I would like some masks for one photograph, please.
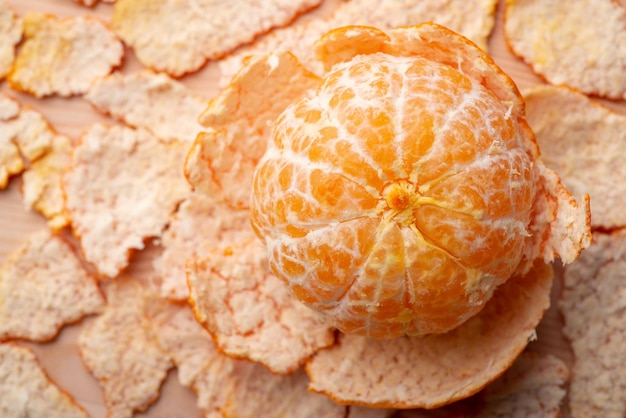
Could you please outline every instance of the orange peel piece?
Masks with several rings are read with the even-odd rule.
[[[31,349],[14,343],[0,343],[0,416],[7,417],[26,417],[61,416],[65,418],[89,418],[88,414],[76,401],[72,396],[58,387],[47,375],[39,363],[35,355]]]
[[[87,17],[73,17],[60,19],[55,16],[37,13],[29,13],[24,18],[24,32],[25,40],[10,72],[7,77],[10,87],[17,90],[27,92],[37,97],[52,95],[69,96],[85,93],[94,80],[111,72],[113,68],[121,64],[124,52],[122,44],[108,28],[99,19]]]
[[[618,1],[606,0],[597,1],[587,0],[570,3],[541,0],[506,0],[504,34],[510,49],[530,65],[534,71],[552,84],[567,84],[585,93],[615,99],[626,99],[626,10]]]
[[[322,348],[332,345],[334,341],[334,331],[319,314],[309,309],[295,299],[281,281],[268,270],[266,252],[251,230],[239,234],[239,240],[214,249],[190,264],[187,271],[190,294],[189,299],[197,319],[212,334],[219,349],[229,356],[251,360],[262,364],[274,373],[287,374],[295,371],[311,356]]]
[[[13,100],[3,95],[0,95],[0,113],[3,117],[0,121],[0,125],[3,129],[0,133],[0,189],[6,188],[9,182],[9,178],[20,173],[25,169],[25,165],[20,153],[18,145],[14,140],[15,134],[7,135],[8,131],[5,129],[7,125],[14,125],[14,122],[10,122],[20,113],[19,105]]]
[[[108,3],[113,3],[116,1],[114,0],[73,0],[76,2],[85,6],[91,7],[99,3],[99,2]]]
[[[624,250],[626,246],[626,232],[622,229],[609,234],[600,232],[594,233],[594,243],[576,262],[565,268],[563,280],[563,289],[559,306],[565,321],[563,332],[570,341],[574,356],[574,362],[568,396],[570,413],[573,418],[596,416],[624,416],[626,412],[624,397],[626,390],[626,383],[623,377],[626,370],[623,343],[626,333],[624,326],[626,315],[624,308],[624,294],[626,294],[626,258]]]
[[[403,337],[391,340],[382,340],[353,335],[342,335],[335,346],[318,352],[306,366],[306,370],[311,380],[309,387],[312,391],[325,394],[340,403],[380,407],[409,408],[435,408],[467,397],[479,391],[506,371],[534,336],[536,327],[550,303],[549,295],[553,277],[552,268],[540,262],[529,273],[509,280],[497,289],[495,295],[477,315],[448,333],[421,337]]]
[[[301,19],[288,27],[277,29],[262,37],[251,45],[241,48],[225,59],[220,61],[221,77],[220,84],[224,86],[239,69],[244,58],[253,55],[262,55],[284,51],[290,51],[300,59],[306,67],[321,75],[322,69],[312,53],[312,47],[315,41],[332,29],[349,25],[360,25],[378,27],[385,30],[432,21],[464,35],[483,49],[487,50],[487,40],[493,28],[497,0],[455,0],[444,2],[433,0],[407,0],[400,2],[393,0],[352,0],[347,2],[339,2],[335,10],[328,17]]]
[[[61,186],[61,176],[67,167],[73,146],[70,139],[55,132],[41,114],[28,108],[20,106],[18,102],[4,95],[0,95],[0,152],[0,188],[6,187],[10,176],[24,172],[23,176],[22,191],[25,205],[27,209],[35,209],[47,218],[49,226],[56,231],[60,230],[68,224],[69,220],[65,211],[65,202]]]
[[[257,36],[277,26],[286,25],[299,15],[319,5],[322,0],[269,0],[249,2],[244,7],[237,3],[208,0],[192,0],[182,3],[176,0],[117,0],[114,5],[114,13],[111,23],[114,30],[127,44],[133,48],[138,58],[145,66],[176,76],[195,71],[202,67],[207,60],[219,58],[239,46],[250,42]]]
[[[105,302],[95,279],[83,268],[79,259],[72,249],[63,239],[52,234],[47,229],[33,234],[18,248],[10,254],[0,267],[0,341],[10,339],[23,339],[40,342],[52,340],[64,325],[76,322],[88,315],[102,312]]]
[[[316,91],[292,103],[274,122],[271,142],[254,175],[251,211],[252,226],[267,245],[271,270],[289,285],[295,295],[308,306],[325,314],[330,323],[345,332],[384,338],[447,332],[478,313],[497,287],[517,273],[525,273],[537,258],[549,263],[556,257],[569,264],[590,242],[588,195],[578,203],[564,188],[556,174],[542,163],[536,141],[525,119],[523,100],[511,79],[478,47],[454,32],[434,24],[394,29],[388,35],[376,28],[346,27],[331,31],[315,45],[320,57],[329,70]]]
[[[142,411],[158,399],[161,385],[172,365],[170,358],[160,346],[149,321],[145,316],[147,296],[139,283],[128,277],[124,277],[109,283],[105,290],[108,303],[104,312],[93,321],[84,325],[79,335],[77,344],[81,358],[88,369],[99,382],[103,390],[108,417],[131,417],[135,411]]]
[[[53,231],[58,231],[68,226],[70,222],[69,217],[65,209],[65,198],[62,188],[62,177],[69,166],[72,151],[74,147],[72,141],[66,136],[55,134],[51,141],[51,148],[45,155],[30,164],[27,170],[22,174],[22,190],[24,202],[27,208],[36,210],[48,219],[48,225]]]
[[[0,2],[0,80],[6,76],[10,70],[15,58],[15,50],[22,37],[22,21],[9,6],[4,0],[3,2]]]
[[[308,380],[305,373],[301,370],[289,375],[274,375],[257,363],[233,359],[219,352],[207,331],[195,320],[192,312],[188,307],[166,303],[161,300],[154,300],[150,303],[149,316],[161,344],[172,357],[178,369],[178,374],[181,384],[191,387],[198,395],[198,405],[203,411],[206,417],[217,418],[225,416],[243,418],[266,418],[280,416],[311,418],[341,418],[346,416],[346,407],[338,405],[324,396],[310,393],[306,390]]]
[[[568,382],[570,374],[569,370],[563,361],[556,357],[548,355],[541,356],[530,353],[523,353],[514,363],[509,370],[485,389],[479,396],[485,403],[478,417],[499,416],[538,416],[546,418],[551,417],[557,418],[561,416],[561,404],[566,395],[565,387]]]
[[[189,288],[186,280],[185,265],[187,261],[210,252],[218,242],[230,242],[241,230],[249,229],[249,212],[244,210],[235,210],[203,194],[193,192],[181,203],[177,211],[171,216],[167,230],[163,234],[161,241],[163,251],[153,264],[157,275],[161,278],[160,293],[162,297],[173,300],[187,301],[189,297]]]
[[[194,93],[183,84],[165,75],[148,70],[143,70],[128,74],[124,74],[117,72],[97,80],[92,84],[85,97],[90,102],[102,113],[108,114],[132,127],[150,130],[154,135],[164,140],[193,141],[202,128],[197,121],[198,117],[204,109],[208,100]]]
[[[561,417],[561,404],[566,394],[565,386],[569,378],[569,370],[562,360],[550,355],[540,355],[530,352],[525,352],[519,356],[509,370],[475,396],[434,410],[413,410],[401,411],[396,418],[438,418],[468,416],[479,418],[510,417],[528,417],[557,418]]]
[[[55,135],[51,127],[41,114],[31,109],[20,106],[18,102],[0,93],[0,189],[5,188],[11,176],[22,173],[26,168],[28,164],[40,158],[50,150]]]
[[[591,227],[609,229],[626,226],[626,217],[623,209],[626,205],[626,197],[620,187],[616,187],[626,176],[626,164],[619,161],[626,138],[626,116],[617,113],[581,93],[566,87],[549,86],[545,85],[532,88],[524,92],[527,108],[527,119],[536,135],[545,163],[559,174],[565,186],[576,195],[587,194],[591,195]],[[607,163],[607,156],[611,156],[610,163]]]
[[[87,261],[93,264],[101,275],[111,278],[117,276],[129,263],[130,252],[145,248],[144,239],[151,237],[160,237],[171,215],[190,191],[181,170],[187,147],[178,141],[163,142],[144,129],[136,130],[119,126],[106,126],[97,124],[90,127],[83,135],[73,154],[69,170],[63,177],[63,187],[66,197],[66,206],[74,233],[80,240],[82,250]]]
[[[235,208],[244,209],[249,206],[252,176],[256,164],[265,151],[270,132],[270,124],[284,109],[287,105],[318,84],[319,78],[306,70],[289,52],[250,60],[233,79],[230,85],[212,100],[199,119],[200,123],[210,130],[200,133],[189,152],[185,166],[185,173],[194,190],[223,201]]]
[[[358,406],[348,406],[348,414],[346,418],[393,418],[397,417],[396,409],[382,408],[370,408]]]

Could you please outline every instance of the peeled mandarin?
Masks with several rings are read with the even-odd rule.
[[[442,32],[455,41],[445,48],[410,36],[410,27],[397,31],[393,40],[374,28],[348,27],[329,32],[318,44],[318,53],[329,69],[317,89],[289,106],[274,123],[271,141],[254,174],[251,213],[253,227],[267,245],[271,268],[303,303],[321,312],[342,332],[384,338],[442,333],[455,328],[479,312],[497,288],[518,271],[529,251],[534,202],[540,186],[541,176],[536,163],[537,151],[533,135],[523,117],[523,103],[513,82],[475,45],[446,29],[432,24],[429,31]],[[482,71],[466,71],[462,56],[469,52],[481,61],[471,63]],[[418,42],[425,53],[413,53],[413,44]]]

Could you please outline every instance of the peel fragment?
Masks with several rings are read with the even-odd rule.
[[[124,52],[122,44],[102,22],[94,18],[84,17],[75,17],[60,19],[55,16],[37,13],[29,13],[24,18],[24,31],[25,41],[7,78],[11,88],[29,93],[37,97],[52,95],[69,96],[85,93],[94,80],[109,73],[115,67],[121,64]]]
[[[612,229],[626,226],[626,219],[623,209],[626,205],[626,196],[618,186],[626,174],[626,166],[622,157],[623,145],[626,141],[626,116],[614,112],[582,94],[566,87],[538,86],[524,92],[527,108],[528,121],[536,135],[542,151],[542,155],[547,165],[559,173],[565,186],[576,195],[587,194],[591,195],[591,226],[596,228]]]
[[[143,70],[128,74],[124,74],[117,72],[97,80],[92,85],[84,97],[100,111],[126,123],[135,128],[143,128],[149,130],[156,136],[164,140],[193,141],[201,128],[197,120],[206,105],[207,100],[191,91],[183,84],[165,75],[148,70]]]
[[[151,237],[160,237],[172,213],[190,191],[181,169],[187,147],[178,141],[165,143],[143,129],[135,130],[129,128],[96,124],[89,128],[74,151],[70,168],[63,180],[67,208],[75,235],[79,238],[86,260],[92,263],[103,276],[113,278],[128,265],[131,251],[145,248],[144,239]]]
[[[85,6],[91,7],[99,3],[100,1],[104,3],[113,3],[116,1],[114,0],[73,0],[76,2]]]
[[[76,322],[88,315],[102,312],[105,302],[95,280],[82,266],[77,256],[69,245],[63,239],[52,234],[46,229],[30,236],[23,245],[10,254],[0,267],[0,341],[10,339],[24,339],[40,342],[52,340],[64,325]]]
[[[4,0],[0,4],[0,81],[8,74],[15,59],[15,49],[22,37],[22,21],[14,12]]]
[[[208,130],[199,134],[188,155],[185,165],[185,174],[195,190],[222,201],[235,208],[244,209],[249,206],[252,176],[256,164],[265,151],[271,128],[270,124],[284,109],[287,105],[318,84],[319,79],[303,67],[289,52],[250,60],[233,79],[230,85],[211,101],[198,120]]]
[[[31,163],[28,169],[22,174],[22,190],[25,206],[29,209],[34,209],[40,213],[48,219],[48,225],[53,231],[58,231],[69,225],[70,221],[65,208],[65,199],[62,187],[62,176],[69,166],[73,145],[71,140],[66,136],[55,134],[51,142],[51,148],[44,156]]]
[[[214,249],[188,265],[187,275],[190,291],[190,302],[193,307],[196,318],[212,334],[219,349],[229,356],[251,360],[262,364],[275,374],[291,374],[300,367],[306,359],[322,348],[332,345],[334,341],[333,330],[320,315],[299,303],[279,279],[272,274],[268,267],[265,249],[250,230],[240,234],[239,240]]]
[[[288,376],[273,375],[259,364],[228,357],[218,351],[210,336],[194,318],[191,310],[187,307],[154,300],[150,303],[149,316],[157,331],[161,344],[172,357],[177,367],[181,384],[191,387],[198,394],[198,405],[207,418],[235,417],[240,418],[265,418],[280,416],[311,418],[325,417],[332,418],[340,418],[346,415],[346,407],[338,405],[323,396],[306,392],[307,379],[302,369]]]
[[[186,301],[189,297],[189,289],[186,279],[185,266],[186,262],[209,252],[219,242],[230,242],[240,231],[249,229],[249,212],[244,210],[235,210],[203,194],[194,192],[185,199],[170,219],[168,228],[163,234],[161,241],[163,251],[153,264],[157,275],[161,278],[160,293],[162,297],[173,300]]]
[[[50,150],[55,135],[51,127],[41,114],[33,110],[20,106],[18,102],[0,93],[0,189],[6,188],[10,177],[24,171],[28,164],[40,158]]]
[[[177,77],[197,70],[209,60],[219,58],[230,51],[253,40],[257,36],[275,27],[287,24],[297,16],[320,4],[321,0],[276,0],[248,1],[242,4],[235,2],[217,2],[210,0],[192,0],[185,2],[173,0],[117,0],[114,6],[114,13],[111,24],[114,30],[125,42],[133,48],[138,58],[145,66]]]
[[[626,99],[626,10],[619,2],[610,0],[593,1],[589,0],[571,2],[543,0],[508,0],[506,4],[504,34],[510,49],[532,66],[533,70],[552,84],[566,84],[585,93],[615,99]]]
[[[54,416],[69,418],[88,418],[88,414],[76,401],[72,396],[61,389],[49,378],[41,367],[35,355],[32,350],[14,343],[0,343],[0,416],[4,417],[19,418]]]
[[[140,285],[131,278],[123,277],[118,280],[110,282],[106,288],[107,306],[103,313],[91,322],[84,325],[78,338],[78,347],[83,362],[100,384],[104,392],[104,398],[107,409],[107,417],[114,418],[132,417],[134,412],[142,411],[158,399],[160,388],[172,364],[168,355],[160,346],[150,323],[145,316],[146,295]]]
[[[479,393],[471,398],[437,409],[428,411],[424,410],[403,411],[398,414],[398,418],[435,418],[458,417],[491,418],[520,417],[557,418],[561,417],[561,404],[566,393],[565,387],[569,377],[569,371],[563,361],[550,355],[540,356],[530,352],[524,352],[505,373]]]
[[[472,395],[506,371],[534,335],[534,330],[550,303],[549,296],[553,275],[551,267],[539,262],[528,274],[511,279],[497,289],[494,296],[480,313],[457,328],[445,334],[416,337],[402,337],[392,340],[382,340],[343,334],[335,346],[321,351],[305,366],[311,380],[309,390],[325,394],[338,402],[379,407],[410,408],[435,408]]]
[[[313,43],[329,30],[348,25],[374,26],[386,30],[402,26],[413,25],[428,21],[432,21],[447,27],[466,36],[483,49],[487,49],[487,39],[493,28],[496,0],[457,0],[445,2],[434,0],[412,0],[400,2],[393,0],[352,0],[347,2],[339,2],[336,8],[330,16],[299,21],[288,27],[274,30],[248,47],[241,48],[219,63],[221,74],[220,84],[225,86],[238,69],[245,57],[285,51],[290,51],[300,59],[306,67],[318,74],[322,74],[322,68],[312,52]]]
[[[565,268],[563,290],[559,306],[565,321],[564,334],[570,340],[574,355],[574,362],[569,393],[570,412],[572,417],[609,416],[613,417],[624,416],[626,412],[624,397],[626,390],[626,382],[623,377],[626,371],[623,344],[626,333],[624,326],[626,319],[624,304],[626,292],[626,232],[622,229],[609,234],[598,232],[594,234],[594,243],[576,262]]]

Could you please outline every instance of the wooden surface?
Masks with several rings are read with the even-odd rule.
[[[102,394],[95,379],[86,371],[80,359],[74,343],[81,325],[73,325],[64,328],[55,341],[47,344],[27,344],[34,348],[44,368],[60,387],[72,394],[87,410],[93,418],[105,417],[106,410],[103,405]],[[74,139],[90,124],[97,121],[114,122],[98,114],[80,97],[66,99],[60,98],[36,99],[30,96],[7,90],[6,83],[2,83],[1,90],[39,111],[44,115],[57,131]],[[40,215],[24,211],[19,188],[20,180],[18,176],[12,180],[8,188],[0,193],[0,259],[20,244],[27,234],[46,226]],[[147,417],[174,418],[179,417],[194,418],[202,415],[195,405],[195,395],[189,390],[178,385],[175,371],[169,375],[163,387],[161,399],[148,411],[136,416]],[[502,33],[502,4],[500,4],[496,18],[496,26],[490,41],[490,53],[496,61],[516,82],[521,90],[542,82],[531,72],[528,66],[508,52]],[[7,0],[17,13],[22,15],[30,11],[50,12],[61,16],[84,15],[95,15],[107,21],[112,14],[112,5],[102,4],[94,8],[80,6],[71,0]],[[561,318],[553,306],[546,316],[538,332],[539,339],[531,345],[531,350],[554,353],[571,362],[571,353],[560,332]],[[208,97],[216,92],[217,69],[210,65],[200,71],[181,80],[191,88]],[[148,268],[150,254],[149,250],[135,256],[132,268],[134,273],[141,274]],[[126,59],[121,71],[126,72],[141,68],[131,51],[127,50]],[[611,107],[626,114],[626,103],[607,103]],[[558,296],[559,288],[558,282],[553,294]]]

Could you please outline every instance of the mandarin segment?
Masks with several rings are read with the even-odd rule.
[[[330,69],[315,92],[296,101],[277,118],[268,151],[257,166],[253,183],[252,224],[268,247],[271,268],[310,306],[324,312],[332,323],[344,332],[384,338],[447,332],[479,312],[498,287],[516,273],[527,271],[537,257],[549,261],[563,253],[566,262],[589,243],[588,206],[577,204],[539,158],[537,145],[524,117],[522,99],[515,85],[482,50],[453,32],[431,23],[415,27],[398,28],[387,35],[369,27],[349,27],[336,29],[316,43]],[[436,263],[416,263],[412,257],[432,256]],[[567,244],[558,243],[568,234]]]

